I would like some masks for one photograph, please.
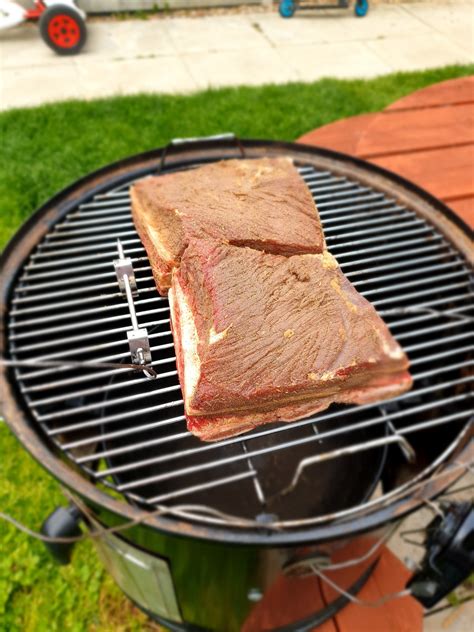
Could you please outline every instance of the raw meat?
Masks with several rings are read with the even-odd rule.
[[[172,269],[177,266],[188,243],[195,238],[210,238],[233,244],[285,255],[322,252],[325,246],[323,233],[317,210],[310,192],[290,160],[286,158],[248,160],[228,160],[214,163],[195,169],[143,179],[131,188],[133,220],[147,252],[159,291],[165,296],[170,286]]]
[[[169,296],[179,375],[185,402],[185,411],[189,430],[202,439],[211,441],[238,434],[270,421],[292,421],[323,410],[333,402],[366,403],[392,397],[410,388],[412,383],[406,356],[370,303],[360,295],[344,276],[331,253],[294,255],[289,257],[266,253],[250,248],[227,245],[216,241],[195,239],[189,243],[182,257],[180,267],[174,270]]]

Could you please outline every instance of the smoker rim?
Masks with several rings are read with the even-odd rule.
[[[3,276],[0,295],[0,354],[4,355],[7,347],[8,296],[11,288],[24,263],[45,233],[73,207],[82,202],[85,194],[91,197],[106,189],[117,187],[142,173],[159,166],[165,148],[159,148],[120,160],[95,171],[74,182],[45,202],[18,230],[0,256],[0,266]],[[349,167],[352,175],[371,186],[384,188],[384,182],[390,186],[396,199],[416,203],[416,210],[433,224],[469,259],[469,227],[445,204],[420,187],[398,175],[371,163],[328,149],[295,143],[249,139],[240,141],[248,157],[279,155],[286,150],[294,159],[316,164],[337,174],[339,169],[345,172]],[[417,495],[408,492],[399,499],[348,521],[282,532],[244,529],[236,527],[209,526],[163,516],[153,516],[140,526],[170,534],[233,544],[268,546],[321,542],[347,537],[378,528],[415,510],[424,502],[422,492]],[[97,487],[61,460],[31,425],[20,403],[15,382],[8,379],[9,371],[0,365],[0,380],[3,384],[3,413],[8,426],[32,456],[63,485],[86,500],[100,514],[109,514],[104,522],[133,519],[141,509],[115,499]],[[235,150],[212,141],[201,141],[175,147],[167,157],[166,170],[183,167],[197,161],[210,161],[235,157]],[[462,475],[458,470],[452,468],[452,453],[444,463],[441,471],[447,480],[427,478],[424,485],[426,498],[433,498],[441,493]],[[459,443],[454,450],[461,459],[472,460],[473,447],[472,434],[468,423],[458,437]]]

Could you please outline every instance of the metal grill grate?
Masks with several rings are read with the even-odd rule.
[[[61,451],[93,480],[126,495],[129,500],[148,505],[186,500],[212,504],[214,490],[232,490],[234,485],[248,484],[253,498],[247,509],[250,515],[266,508],[268,499],[260,475],[274,455],[311,454],[312,447],[337,438],[339,448],[368,450],[370,441],[359,442],[361,431],[389,426],[388,436],[378,435],[372,447],[408,439],[415,448],[427,442],[438,426],[450,426],[455,437],[471,415],[472,324],[465,318],[472,315],[473,305],[468,266],[444,236],[417,214],[383,193],[307,165],[299,168],[317,203],[329,247],[353,285],[381,311],[391,330],[410,357],[415,388],[384,405],[340,406],[300,422],[267,426],[252,433],[212,444],[203,444],[187,433],[170,329],[168,301],[156,293],[148,259],[132,223],[128,185],[103,194],[69,212],[40,243],[23,270],[12,300],[9,337],[11,356],[16,360],[130,362],[126,333],[131,327],[127,304],[119,291],[112,263],[116,255],[116,240],[120,237],[126,256],[131,256],[137,279],[138,295],[135,301],[139,326],[148,328],[153,362],[159,378],[153,382],[129,369],[25,368],[15,369],[21,392],[36,422]],[[438,455],[435,449],[430,456],[433,461]]]

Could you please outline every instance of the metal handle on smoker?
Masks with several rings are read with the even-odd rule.
[[[41,528],[41,533],[50,538],[61,538],[78,537],[83,534],[79,526],[82,515],[78,508],[75,505],[71,504],[66,507],[62,506],[56,508],[45,520]],[[44,544],[59,565],[65,565],[70,563],[75,542],[50,541]]]
[[[226,144],[235,145],[239,151],[242,158],[245,157],[245,150],[239,138],[234,133],[231,132],[201,137],[177,138],[170,141],[164,148],[161,155],[158,173],[160,173],[163,169],[165,164],[166,158],[172,149],[183,145],[205,143]]]

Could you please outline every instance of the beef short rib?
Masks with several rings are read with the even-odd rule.
[[[286,158],[264,158],[249,160],[228,160],[214,163],[195,169],[143,179],[131,188],[133,218],[140,237],[147,251],[157,286],[161,294],[165,295],[170,286],[172,268],[177,266],[188,243],[195,238],[209,238],[233,244],[285,255],[323,252],[324,238],[320,221],[311,193],[290,160]]]
[[[198,240],[190,242],[182,257],[180,267],[174,270],[169,294],[178,370],[185,403],[185,410],[189,431],[204,440],[211,441],[245,432],[260,424],[273,421],[291,421],[323,410],[333,402],[366,403],[392,397],[410,388],[412,383],[406,356],[370,303],[359,294],[341,272],[335,259],[327,252],[286,257],[209,240]]]

